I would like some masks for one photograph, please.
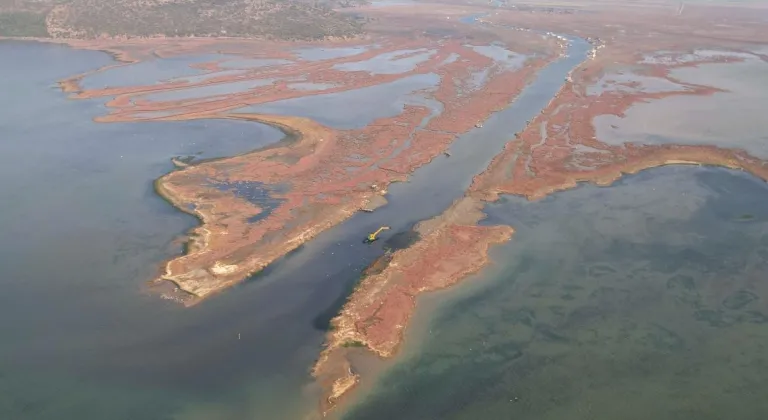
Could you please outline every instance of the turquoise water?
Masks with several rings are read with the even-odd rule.
[[[509,224],[517,230],[510,242],[493,250],[493,266],[459,287],[423,298],[401,360],[385,372],[345,419],[588,419],[592,420],[675,419],[764,419],[768,413],[768,297],[768,186],[745,173],[704,167],[664,167],[629,176],[607,189],[586,185],[533,202],[511,196],[487,207],[487,224]]]

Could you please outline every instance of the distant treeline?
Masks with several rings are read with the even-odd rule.
[[[46,13],[23,11],[10,11],[8,12],[0,12],[0,36],[7,36],[22,37],[26,36],[33,37],[49,37],[46,25]]]
[[[151,37],[158,36],[185,37],[189,36],[210,37],[218,36],[272,38],[294,40],[311,40],[331,37],[340,38],[352,37],[361,33],[363,23],[352,16],[335,12],[333,7],[352,7],[367,3],[369,0],[0,0],[0,36],[16,36],[74,38],[121,37]]]

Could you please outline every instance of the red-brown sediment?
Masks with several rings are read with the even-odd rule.
[[[74,76],[61,84],[75,98],[111,97],[108,114],[96,119],[100,122],[224,118],[256,121],[280,127],[294,140],[235,157],[180,167],[157,181],[156,190],[178,208],[196,215],[203,223],[191,232],[186,254],[168,262],[158,280],[171,281],[190,296],[185,303],[193,304],[213,293],[238,282],[361,209],[381,205],[389,183],[406,180],[409,173],[439,155],[457,137],[511,101],[540,67],[555,55],[552,42],[525,34],[510,34],[501,29],[499,38],[488,29],[474,29],[480,37],[470,42],[462,37],[380,36],[358,55],[318,61],[305,61],[289,52],[294,46],[227,40],[216,51],[238,53],[244,58],[279,58],[291,61],[285,64],[244,70],[244,74],[215,76],[222,69],[218,60],[196,66],[211,72],[211,77],[199,83],[177,81],[146,85],[85,90],[79,83],[86,75]],[[393,117],[379,119],[359,130],[336,130],[305,118],[248,114],[234,111],[242,107],[287,99],[347,91],[392,82],[415,74],[438,74],[440,83],[432,89],[416,93],[442,103],[442,112],[423,106],[409,105]],[[352,72],[335,69],[336,64],[366,60],[386,52],[421,48],[435,52],[411,70],[397,74],[372,74],[362,71]],[[121,57],[134,60],[184,53],[212,52],[212,42],[173,40],[171,48],[157,42],[131,41],[109,49],[125,51]],[[149,94],[237,81],[275,79],[274,83],[241,93],[168,101],[150,100]],[[522,42],[510,48],[526,54],[530,45],[540,54],[518,69],[506,69],[470,48],[467,44],[481,45],[493,39]],[[270,198],[281,201],[269,214],[254,223],[248,221],[262,212],[259,206],[216,186],[245,182],[258,183],[270,191]],[[331,84],[330,88],[320,91],[298,91],[287,86],[294,81]],[[474,72],[490,69],[486,84],[478,88],[469,83]],[[474,233],[480,243],[482,234]]]
[[[509,102],[544,60],[537,60],[517,72],[500,72],[492,76],[487,87],[498,90],[499,84],[507,84],[507,90],[486,96],[483,89],[460,96],[446,95],[444,89],[456,89],[455,84],[471,76],[468,66],[487,66],[493,64],[487,58],[475,56],[471,50],[451,41],[434,47],[440,49],[433,59],[404,75],[435,71],[442,79],[433,96],[443,103],[444,111],[430,119],[424,130],[417,127],[434,111],[422,106],[406,106],[400,115],[380,119],[361,130],[336,131],[304,119],[242,114],[223,114],[230,118],[250,119],[287,126],[302,139],[295,144],[252,153],[234,158],[192,166],[169,174],[158,181],[158,187],[170,201],[183,209],[193,205],[203,224],[191,235],[195,239],[187,254],[169,262],[161,278],[175,283],[183,290],[201,298],[241,280],[328,228],[341,222],[365,206],[375,196],[383,196],[389,183],[404,180],[412,170],[427,163],[446,148],[457,135],[469,129],[492,112]],[[288,185],[288,192],[274,193],[272,197],[285,200],[268,216],[258,223],[248,223],[247,219],[254,214],[253,204],[203,184],[214,180],[220,182],[258,182],[268,185]],[[461,54],[468,61],[440,64],[451,53]],[[195,118],[208,118],[216,115],[202,111],[184,115]],[[473,109],[461,116],[460,109]]]
[[[220,114],[234,109],[281,100],[348,91],[395,81],[415,74],[436,73],[441,76],[441,87],[434,95],[438,101],[457,103],[454,107],[445,111],[454,113],[430,123],[429,129],[456,132],[463,132],[488,115],[487,109],[497,109],[505,104],[510,92],[518,91],[532,74],[545,63],[545,59],[539,58],[530,60],[525,67],[516,72],[500,71],[488,83],[482,91],[472,95],[456,95],[461,86],[454,86],[453,82],[464,83],[470,76],[470,68],[481,69],[493,64],[491,60],[462,45],[461,41],[448,41],[437,44],[423,41],[392,44],[387,47],[368,51],[354,56],[319,62],[301,62],[262,69],[249,70],[245,75],[231,75],[208,79],[200,83],[172,82],[153,85],[124,87],[79,91],[76,86],[81,77],[74,77],[61,82],[67,92],[76,92],[73,97],[81,99],[100,97],[114,97],[106,105],[113,109],[110,114],[97,119],[102,122],[131,121],[152,119],[159,120],[176,120],[191,116],[198,119],[201,114],[213,113]],[[366,72],[350,72],[333,69],[336,64],[365,60],[380,54],[401,49],[421,47],[437,49],[437,53],[411,71],[399,74],[386,74],[372,75]],[[142,95],[240,81],[268,79],[278,78],[277,82],[240,93],[184,100],[162,101],[149,101]],[[326,83],[334,86],[320,91],[297,91],[289,87],[290,82],[299,80],[314,83]],[[460,105],[468,104],[470,100],[490,102],[470,114],[465,113],[469,109]],[[469,62],[440,63],[452,54],[459,54]],[[167,111],[171,116],[147,117],[142,115]]]
[[[418,294],[447,287],[482,268],[488,261],[487,252],[490,246],[507,241],[512,235],[513,229],[507,226],[482,227],[475,224],[485,216],[481,211],[482,205],[480,201],[467,197],[456,202],[440,216],[421,223],[415,228],[420,234],[420,240],[409,248],[397,251],[387,257],[388,266],[380,273],[366,276],[357,287],[340,314],[333,320],[327,346],[316,363],[313,373],[326,391],[325,397],[321,402],[321,410],[325,415],[356,384],[358,377],[352,368],[347,356],[350,351],[362,346],[382,357],[388,357],[394,354],[402,340],[402,334],[408,323],[415,306],[415,299]]]
[[[519,194],[533,199],[586,182],[608,185],[624,174],[666,164],[710,164],[742,169],[768,180],[765,163],[740,151],[694,146],[609,146],[596,139],[592,119],[605,113],[620,116],[634,103],[675,95],[710,95],[714,88],[687,85],[687,91],[656,94],[605,93],[587,97],[585,88],[613,68],[631,65],[648,76],[667,77],[670,66],[638,64],[640,51],[669,50],[683,53],[697,47],[722,47],[738,52],[748,41],[765,38],[765,29],[748,22],[748,12],[718,26],[720,11],[688,5],[682,18],[664,7],[632,8],[628,11],[601,5],[592,13],[568,15],[518,12],[493,8],[420,4],[406,8],[360,9],[379,19],[370,25],[378,34],[364,41],[339,42],[335,45],[367,45],[370,49],[357,55],[314,62],[303,61],[291,52],[297,44],[229,39],[199,39],[129,40],[116,46],[108,41],[68,41],[76,47],[106,50],[125,63],[181,54],[220,52],[250,58],[289,59],[289,64],[245,70],[243,74],[214,76],[223,69],[219,60],[194,66],[215,75],[201,83],[169,82],[146,86],[84,90],[80,84],[85,74],[61,81],[62,88],[77,98],[111,97],[109,114],[97,119],[102,122],[218,118],[251,120],[278,126],[295,139],[240,156],[183,167],[157,180],[156,190],[181,209],[198,215],[203,224],[191,232],[187,254],[168,262],[160,279],[170,280],[192,295],[191,303],[239,281],[371,203],[380,200],[389,183],[405,180],[409,173],[442,152],[459,135],[510,102],[539,68],[559,52],[556,42],[529,33],[509,30],[505,24],[600,38],[605,45],[595,60],[584,63],[544,111],[475,179],[467,194],[439,216],[419,224],[420,241],[381,260],[382,270],[366,275],[337,318],[314,372],[324,389],[323,414],[335,406],[357,384],[357,375],[347,357],[358,344],[384,358],[396,353],[420,293],[450,286],[487,265],[489,246],[509,240],[513,232],[511,226],[478,227],[484,202],[497,199],[500,194]],[[425,107],[407,105],[399,115],[380,119],[360,130],[335,130],[304,118],[233,113],[238,108],[281,100],[358,89],[428,72],[440,75],[440,85],[424,94],[441,102],[445,108],[422,129],[417,128],[433,111]],[[408,72],[390,75],[339,71],[333,65],[364,60],[385,52],[418,48],[434,49],[437,53]],[[505,72],[495,66],[485,86],[474,91],[468,84],[472,73],[493,65],[492,61],[465,46],[501,39],[522,53],[539,52],[539,58],[529,60],[522,69]],[[172,101],[151,101],[148,94],[237,81],[275,79],[274,83],[241,93]],[[283,202],[259,223],[246,221],[262,211],[257,205],[214,187],[214,183],[256,182],[281,187],[270,194]],[[295,81],[333,85],[324,91],[298,91],[288,86]],[[485,11],[484,25],[466,26],[455,18]],[[443,63],[452,54],[459,54],[460,60]]]
[[[755,160],[741,152],[702,146],[650,146],[630,144],[612,147],[596,139],[593,118],[599,115],[615,115],[621,117],[632,104],[678,95],[710,95],[720,90],[705,86],[685,85],[677,92],[627,94],[620,92],[605,92],[598,96],[587,96],[585,92],[587,84],[595,80],[590,78],[590,71],[602,65],[589,63],[580,75],[575,76],[576,82],[568,82],[546,109],[530,123],[529,127],[518,136],[518,141],[508,143],[503,153],[497,156],[487,170],[473,180],[470,194],[488,201],[496,200],[499,194],[523,195],[531,199],[539,199],[553,192],[574,187],[579,182],[593,182],[599,185],[608,185],[626,173],[634,173],[644,169],[671,163],[692,162],[725,166],[734,168],[741,167],[738,161],[756,170]],[[645,71],[657,77],[668,77],[669,68],[698,65],[712,61],[702,61],[669,66],[651,65]],[[542,141],[542,129],[546,137]]]
[[[553,192],[575,187],[580,181],[608,186],[625,174],[668,164],[705,164],[744,170],[768,181],[768,163],[742,151],[706,146],[653,146],[634,144],[610,146],[596,138],[593,118],[608,114],[622,117],[631,104],[677,95],[710,95],[719,91],[711,87],[686,84],[669,78],[669,69],[711,62],[731,62],[739,59],[729,57],[666,65],[641,64],[642,53],[669,50],[684,53],[696,48],[717,47],[735,51],[742,50],[740,43],[756,28],[745,24],[741,32],[714,30],[705,38],[691,27],[691,21],[664,15],[666,8],[652,12],[611,12],[611,25],[604,25],[600,13],[564,16],[553,14],[535,14],[502,11],[489,20],[494,23],[576,32],[582,36],[599,37],[605,45],[593,60],[588,60],[575,71],[555,98],[515,139],[511,140],[485,171],[476,177],[466,195],[438,217],[421,223],[416,229],[423,234],[416,243],[383,259],[376,273],[368,273],[335,319],[327,338],[327,345],[313,371],[325,391],[321,412],[327,413],[354,388],[359,376],[349,360],[349,352],[368,350],[382,357],[392,356],[400,345],[418,294],[456,284],[488,263],[488,247],[511,238],[512,228],[507,226],[477,227],[485,202],[497,200],[500,194],[513,194],[539,199]],[[603,92],[600,96],[587,96],[586,89],[604,74],[623,67],[681,84],[681,91],[658,93]],[[694,20],[706,14],[695,7]],[[649,40],[648,32],[658,34]]]

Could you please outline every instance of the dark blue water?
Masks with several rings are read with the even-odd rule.
[[[768,411],[768,353],[768,280],[768,185],[742,172],[694,166],[658,168],[627,177],[611,187],[582,186],[533,203],[511,196],[487,207],[488,217],[484,224],[508,224],[517,230],[510,243],[492,250],[494,265],[460,287],[423,299],[401,361],[384,374],[346,419],[637,419],[764,419]]]

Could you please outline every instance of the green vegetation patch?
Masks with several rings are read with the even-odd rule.
[[[10,12],[0,12],[0,36],[19,37],[50,37],[46,27],[46,15],[42,13],[23,11],[14,11]]]

